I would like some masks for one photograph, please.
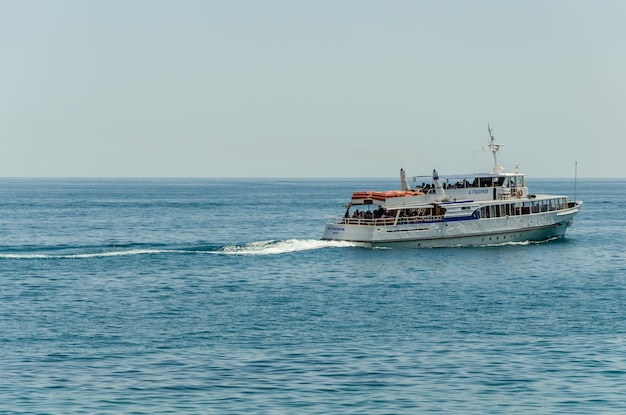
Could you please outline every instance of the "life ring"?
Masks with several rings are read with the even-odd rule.
[[[517,195],[520,199],[523,195],[523,192],[520,188],[517,192]]]

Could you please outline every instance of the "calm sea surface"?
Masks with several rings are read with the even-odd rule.
[[[399,186],[396,180],[120,180],[2,179],[0,189],[0,413],[90,414],[94,413],[259,414],[485,414],[535,413],[552,414],[626,413],[626,180],[579,180],[576,191],[585,204],[564,239],[545,243],[446,249],[376,249],[319,241],[328,215],[338,215],[353,190],[383,190]],[[572,180],[529,180],[531,192],[574,195]]]

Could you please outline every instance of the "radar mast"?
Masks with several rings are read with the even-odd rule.
[[[504,168],[498,161],[497,154],[500,149],[504,144],[496,144],[494,134],[493,136],[493,131],[488,122],[488,130],[490,138],[490,142],[489,147],[493,155],[494,160],[494,164],[493,173],[496,174],[500,174],[504,173]]]

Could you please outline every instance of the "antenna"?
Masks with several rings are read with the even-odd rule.
[[[488,122],[488,130],[490,138],[490,142],[489,147],[493,155],[494,160],[494,164],[493,173],[500,174],[504,172],[504,167],[498,163],[497,157],[497,153],[503,145],[495,143],[495,138],[493,135],[493,131]]]
[[[578,201],[577,200],[577,161],[575,161],[575,173],[574,190],[574,202]]]

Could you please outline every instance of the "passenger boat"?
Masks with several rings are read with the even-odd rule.
[[[435,169],[432,176],[417,176],[412,179],[420,185],[411,187],[402,168],[400,172],[401,189],[386,191],[361,191],[353,193],[343,217],[333,218],[327,223],[322,239],[368,243],[373,246],[424,247],[475,246],[531,241],[536,242],[563,237],[582,204],[580,200],[568,201],[567,196],[529,193],[524,174],[519,172],[519,163],[513,173],[506,173],[503,166],[499,164],[497,154],[503,144],[496,144],[492,129],[488,126],[490,142],[489,148],[493,155],[494,167],[491,173],[440,176]]]

